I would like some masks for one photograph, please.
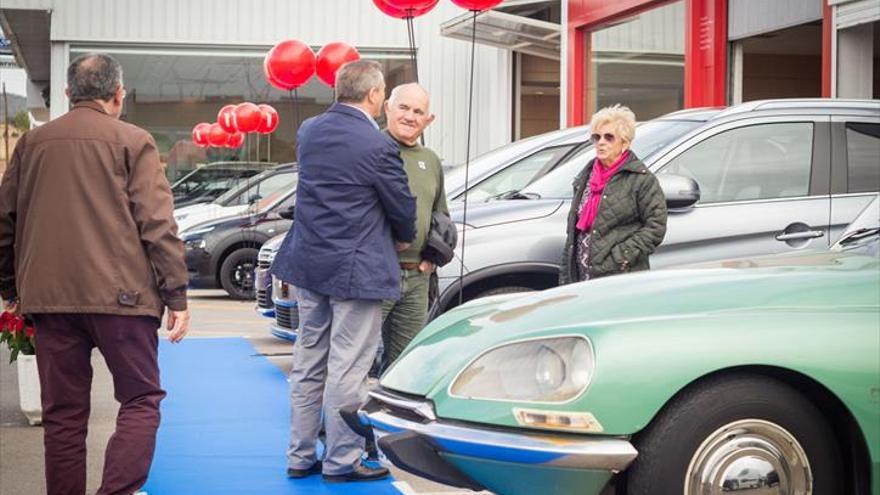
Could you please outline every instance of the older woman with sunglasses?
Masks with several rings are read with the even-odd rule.
[[[616,274],[649,269],[649,256],[663,240],[666,230],[667,212],[664,195],[655,176],[651,173],[630,148],[635,134],[635,115],[626,107],[615,105],[596,112],[591,120],[592,138],[597,156],[579,173],[574,182],[574,194],[568,218],[566,242],[560,280],[563,284],[587,280]]]

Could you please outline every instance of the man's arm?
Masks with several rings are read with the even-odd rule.
[[[127,158],[129,171],[128,184],[129,208],[137,226],[140,238],[156,274],[158,286],[162,300],[172,311],[183,311],[187,309],[186,290],[188,279],[183,244],[177,235],[177,225],[173,218],[173,197],[167,180],[162,169],[155,143],[151,137],[145,133],[137,145],[128,150],[130,154]]]
[[[15,254],[14,250],[16,229],[18,192],[18,185],[21,162],[27,133],[18,142],[6,171],[0,184],[0,297],[11,310],[17,295],[15,273]]]
[[[376,156],[372,185],[376,190],[385,212],[391,224],[394,240],[400,243],[410,243],[415,239],[416,231],[416,202],[410,191],[402,160],[396,146],[390,143]]]

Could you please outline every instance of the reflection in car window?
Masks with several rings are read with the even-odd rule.
[[[286,172],[282,173],[277,173],[251,185],[246,189],[239,188],[236,192],[234,197],[218,198],[218,203],[225,199],[224,206],[245,205],[249,204],[253,201],[265,198],[280,190],[287,190],[296,185],[297,174],[293,172]]]
[[[699,183],[701,194],[700,204],[803,196],[808,195],[812,155],[813,124],[803,123],[778,123],[755,125],[733,129],[713,136],[687,149],[664,167],[661,173],[670,173],[691,177]]]
[[[520,160],[471,188],[468,192],[468,201],[481,201],[498,195],[507,192],[520,190],[531,182],[548,168],[554,164],[575,146],[571,144],[543,149]],[[464,200],[464,192],[454,199],[459,200]]]
[[[573,155],[551,172],[537,180],[522,190],[523,195],[536,195],[541,198],[570,198],[573,193],[572,179],[595,157],[594,147],[587,146]],[[655,120],[640,124],[636,129],[636,136],[632,145],[633,152],[643,161],[650,158],[665,146],[684,134],[702,124],[701,122],[662,120]]]
[[[880,191],[880,124],[864,123],[846,123],[847,158],[848,164],[848,192],[852,193],[863,192],[875,192]]]
[[[555,131],[519,140],[492,150],[472,159],[468,168],[468,176],[471,181],[493,171],[498,166],[527,152],[552,143],[557,143],[574,135],[583,135],[585,141],[588,137],[589,131],[582,128],[573,128],[563,131]],[[449,169],[444,171],[444,180],[446,191],[450,193],[463,186],[465,178],[465,169],[464,164],[459,164]]]

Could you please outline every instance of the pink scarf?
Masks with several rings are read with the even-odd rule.
[[[610,180],[621,167],[628,156],[629,151],[625,151],[610,167],[603,166],[597,158],[591,172],[588,185],[589,189],[588,194],[588,200],[584,205],[579,217],[576,227],[581,231],[587,231],[591,228],[596,217],[604,188]]]

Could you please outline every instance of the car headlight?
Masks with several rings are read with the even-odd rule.
[[[490,349],[479,356],[461,371],[450,386],[449,392],[451,396],[496,400],[557,403],[571,400],[582,394],[589,384],[593,375],[594,361],[592,345],[584,336],[561,336],[527,340],[506,344]]]
[[[201,237],[192,237],[184,240],[185,248],[190,249],[204,249],[206,246],[206,240]]]

